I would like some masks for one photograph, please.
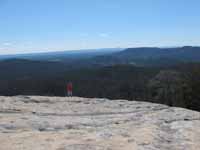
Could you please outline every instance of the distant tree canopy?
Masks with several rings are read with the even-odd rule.
[[[191,92],[191,87],[189,87],[187,80],[183,73],[177,71],[169,70],[163,70],[165,71],[160,71],[160,73],[155,76],[152,80],[150,80],[148,87],[149,87],[151,91],[152,97],[155,101],[156,102],[160,102],[171,106],[175,106],[186,107],[187,105],[187,101],[189,97],[188,98],[190,90]]]
[[[198,64],[191,64],[187,67],[190,68],[186,71],[188,76],[188,85],[190,86],[191,90],[189,94],[190,97],[188,99],[186,108],[197,110],[199,110],[200,112],[200,68]]]
[[[63,65],[59,63],[47,62],[36,62],[20,60],[13,60],[11,61],[5,61],[0,64],[0,95],[6,95],[10,96],[17,95],[33,95],[56,96],[66,96],[66,83],[70,80],[73,84],[73,91],[74,95],[84,97],[96,97],[114,99],[122,99],[153,102],[192,109],[200,111],[200,63],[186,63],[174,66],[156,67],[144,67],[124,64],[108,66],[87,68],[71,68],[67,65]]]

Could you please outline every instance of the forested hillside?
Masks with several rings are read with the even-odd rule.
[[[199,94],[200,90],[199,86],[200,68],[200,64],[186,64],[186,69],[181,69],[179,71],[176,67],[172,68],[162,68],[154,67],[150,68],[136,67],[128,65],[120,65],[108,67],[88,69],[70,70],[61,72],[60,70],[52,70],[52,73],[49,73],[50,70],[45,70],[38,72],[32,72],[29,74],[25,74],[28,72],[23,72],[23,74],[10,70],[10,75],[5,80],[5,76],[1,76],[0,85],[0,95],[39,95],[62,96],[66,96],[66,86],[67,82],[72,81],[74,88],[74,95],[84,97],[105,97],[113,99],[123,99],[145,101],[150,101],[158,103],[162,103],[167,104],[173,106],[179,106],[197,110],[200,110],[199,106]]]
[[[200,55],[197,47],[184,47],[177,49],[166,49],[164,50],[151,48],[129,49],[119,52],[111,53],[86,59],[78,59],[68,62],[67,60],[59,62],[40,60],[16,59],[9,59],[0,61],[0,95],[6,95],[10,96],[15,95],[35,95],[58,96],[66,96],[66,84],[71,81],[73,84],[73,91],[74,95],[84,97],[104,97],[112,99],[123,99],[143,101],[148,101],[166,104],[172,106],[178,106],[198,110],[200,111],[200,99],[199,95],[200,91],[200,64],[197,59]],[[160,57],[168,56],[164,58]],[[174,61],[169,61],[173,59]]]

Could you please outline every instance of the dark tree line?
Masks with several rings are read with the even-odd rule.
[[[153,102],[192,109],[200,111],[200,64],[182,64],[180,65],[168,68],[160,67],[135,67],[131,65],[119,65],[107,67],[94,68],[86,69],[86,68],[75,70],[50,70],[50,66],[47,73],[43,69],[37,73],[37,69],[27,74],[26,71],[15,74],[15,72],[10,72],[9,79],[6,79],[6,74],[0,74],[0,95],[34,95],[57,96],[65,96],[66,94],[65,87],[67,82],[72,81],[74,89],[73,93],[77,96],[86,97],[95,97],[115,99],[122,99]]]

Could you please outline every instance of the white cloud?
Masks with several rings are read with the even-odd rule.
[[[109,33],[100,33],[99,36],[105,38],[109,37],[110,36]]]
[[[13,44],[9,42],[6,42],[1,44],[4,46],[12,46]]]

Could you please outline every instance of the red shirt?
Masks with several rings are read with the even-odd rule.
[[[72,84],[70,83],[68,84],[67,85],[67,91],[72,91]]]

